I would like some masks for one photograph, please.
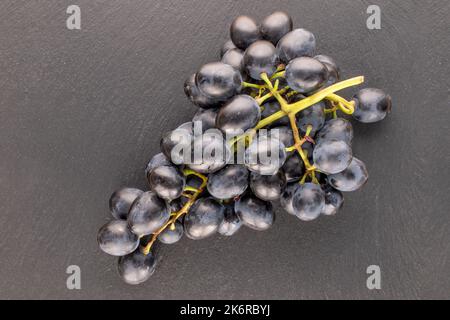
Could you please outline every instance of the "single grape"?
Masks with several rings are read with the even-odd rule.
[[[355,101],[355,110],[352,116],[357,120],[364,123],[372,123],[377,122],[383,120],[386,116],[391,110],[392,104],[391,97],[379,89],[371,88],[361,89],[353,98],[354,103]]]
[[[334,69],[338,72],[339,72],[339,68],[334,59],[329,56],[325,55],[317,55],[313,58],[315,59],[323,63],[323,64],[331,66]]]
[[[255,20],[250,17],[242,15],[236,18],[232,23],[230,29],[230,36],[232,41],[237,48],[244,50],[250,45],[254,42],[260,39],[260,33],[259,28]]]
[[[236,49],[231,49],[226,52],[222,58],[222,62],[231,66],[235,69],[242,73],[244,70],[243,63],[244,53],[242,50],[235,48]]]
[[[218,130],[211,130],[193,140],[191,154],[192,163],[188,163],[188,167],[200,173],[212,173],[221,169],[228,163],[231,158],[231,151],[229,146],[223,138],[222,133]]]
[[[316,219],[321,213],[325,204],[325,194],[319,185],[312,183],[304,183],[296,190],[293,196],[292,201],[292,205],[294,210],[294,214],[300,219],[304,221],[310,221]]]
[[[199,107],[204,109],[215,108],[219,107],[221,104],[220,102],[203,94],[198,88],[195,82],[196,74],[192,74],[184,83],[184,91],[186,95],[193,104]]]
[[[325,103],[322,101],[313,105],[302,111],[297,114],[297,125],[303,134],[307,131],[309,125],[313,126],[310,136],[313,137],[316,133],[318,131],[324,126],[325,122]]]
[[[170,213],[174,213],[180,211],[184,205],[185,205],[188,200],[188,198],[184,197],[179,197],[179,198],[172,200],[169,204]],[[188,185],[188,181],[189,177],[188,176],[186,185]]]
[[[166,200],[170,201],[180,197],[184,189],[186,181],[185,177],[181,171],[176,167],[172,165],[167,166],[161,166],[154,169],[148,174],[147,178],[151,189],[160,197]]]
[[[178,221],[177,221],[171,225],[158,235],[157,239],[162,243],[167,244],[173,244],[177,242],[182,238],[184,231],[182,223]]]
[[[137,285],[142,283],[149,279],[154,272],[156,268],[156,259],[152,252],[145,256],[140,250],[136,250],[136,251],[128,255],[119,258],[118,265],[118,270],[120,275],[124,281],[128,284],[133,285]]]
[[[225,200],[234,198],[244,193],[248,186],[248,181],[249,173],[247,169],[244,165],[231,164],[218,171],[209,175],[207,186],[208,191],[214,198]]]
[[[259,106],[255,99],[247,95],[237,95],[228,102],[219,110],[216,121],[216,126],[229,137],[240,135],[249,129],[253,128],[259,121],[261,117],[260,107]]]
[[[279,103],[275,100],[266,102],[262,105],[261,118],[262,119],[266,118],[277,112],[281,110]],[[272,127],[285,126],[289,126],[289,120],[287,116],[285,116],[275,121],[268,126],[269,128]]]
[[[325,174],[335,174],[341,172],[347,168],[350,164],[352,160],[352,149],[346,142],[332,139],[334,140],[326,140],[322,141],[315,146],[313,153],[313,160],[315,167]]]
[[[278,59],[275,46],[271,42],[264,40],[258,40],[250,45],[247,49],[244,54],[243,61],[243,65],[248,75],[252,78],[257,80],[261,80],[261,74],[265,73],[270,77],[277,69]]]
[[[195,115],[194,116],[192,120],[194,124],[200,122],[201,124],[202,132],[204,132],[212,128],[215,128],[216,119],[218,111],[218,109],[199,109]]]
[[[280,140],[284,145],[287,148],[293,146],[295,143],[293,135],[292,130],[290,127],[286,126],[282,126],[278,127],[275,127],[268,131],[268,132],[270,136]],[[288,153],[289,154],[293,153],[292,152],[292,151]]]
[[[256,197],[252,193],[247,193],[235,203],[235,211],[241,220],[244,225],[250,228],[258,231],[262,231],[266,230],[271,227],[274,221],[274,216],[272,204],[269,202],[264,201]]]
[[[198,240],[206,238],[216,233],[224,218],[224,206],[211,197],[201,198],[194,203],[184,219],[184,227],[186,236],[191,239]]]
[[[133,233],[139,236],[149,235],[155,232],[165,224],[169,220],[170,214],[170,209],[167,203],[153,192],[149,191],[143,193],[140,197],[135,200],[130,210],[128,218],[128,223]]]
[[[161,152],[152,157],[148,163],[146,168],[145,171],[145,175],[147,178],[147,176],[154,168],[165,165],[171,165],[171,163],[163,153]]]
[[[144,192],[140,190],[135,188],[124,188],[114,192],[109,200],[109,204],[110,210],[112,214],[115,219],[119,219],[126,220],[130,209],[132,205],[136,198],[140,196]]]
[[[344,198],[341,192],[335,189],[329,185],[327,184],[323,189],[325,193],[325,204],[323,208],[321,213],[324,215],[334,215],[342,208],[344,200]]]
[[[349,192],[356,191],[364,185],[368,179],[368,173],[365,164],[360,160],[354,157],[353,157],[352,161],[348,167],[343,171],[339,173],[328,176],[328,183],[334,188],[340,191],[345,192]]]
[[[280,169],[276,174],[271,176],[265,175],[260,175],[254,172],[251,173],[250,180],[250,187],[255,196],[256,196],[262,200],[269,201],[274,201],[280,198],[283,193],[287,183],[285,175]]]
[[[139,240],[138,236],[132,233],[125,220],[113,220],[103,226],[99,229],[97,239],[100,249],[106,253],[113,256],[123,256],[128,254],[134,251],[139,245]]]
[[[234,207],[234,203],[230,203],[230,204],[225,205],[224,218],[218,229],[218,233],[224,236],[231,236],[235,234],[240,228],[242,226],[242,222],[238,216],[235,212]]]
[[[179,165],[188,162],[190,156],[189,152],[191,149],[191,145],[193,138],[193,136],[190,131],[185,128],[178,128],[165,134],[164,134],[160,142],[160,148],[165,157],[175,164]]]
[[[297,151],[293,151],[295,152],[289,156],[288,157],[282,168],[286,178],[287,183],[298,181],[301,179],[304,173],[304,163]]]
[[[286,159],[285,145],[278,139],[269,135],[260,135],[252,142],[245,152],[245,164],[250,171],[258,173],[262,175],[271,175],[276,174],[283,165]]]
[[[296,191],[300,188],[300,184],[296,182],[295,183],[291,183],[286,186],[285,190],[280,199],[280,204],[284,210],[288,213],[292,215],[295,215],[295,211],[293,207],[293,197]]]
[[[220,51],[220,58],[222,58],[225,54],[229,50],[237,48],[231,40],[227,40],[223,45]]]
[[[315,37],[311,32],[304,29],[295,29],[284,36],[280,39],[277,45],[277,50],[279,58],[285,63],[290,63],[288,62],[296,58],[305,56],[312,57],[314,54],[316,46],[316,42]]]
[[[214,100],[219,101],[225,101],[227,100],[236,94],[241,90],[242,78],[240,72],[229,65],[222,62],[212,62],[214,63],[209,63],[202,66],[196,75],[195,82],[201,93]]]
[[[275,45],[277,44],[279,40],[293,29],[293,22],[291,18],[287,13],[280,11],[276,11],[270,15],[265,18],[262,23],[260,28],[263,39],[267,40],[271,42]]]
[[[330,86],[336,83],[340,80],[340,75],[337,69],[330,65],[329,64],[323,63],[326,68],[328,72],[328,78],[323,86],[326,87]]]
[[[342,141],[350,145],[352,144],[353,136],[353,129],[352,125],[348,120],[341,118],[336,118],[330,120],[326,122],[322,129],[316,134],[316,142],[318,145],[321,141],[328,140],[337,140]]]
[[[313,58],[307,57],[300,57],[290,61],[286,68],[286,73],[285,77],[290,88],[300,93],[309,93],[315,91],[324,85],[328,79],[328,71],[325,65],[317,60]]]

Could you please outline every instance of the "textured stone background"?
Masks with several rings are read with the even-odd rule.
[[[282,299],[327,298],[373,299],[388,298],[450,298],[449,128],[450,114],[448,80],[449,24],[450,6],[448,1],[372,1],[330,0],[326,1],[136,0],[18,1],[2,0],[0,9],[0,298],[109,298],[132,299],[213,298],[265,298]],[[368,85],[383,88],[393,96],[394,111],[384,122],[373,125],[355,125],[354,153],[366,162],[370,173],[369,183],[360,191],[346,196],[345,208],[335,217],[304,224],[280,211],[273,229],[262,234],[244,228],[232,239],[216,237],[198,243],[187,239],[173,246],[162,248],[158,271],[145,285],[134,287],[126,286],[117,275],[115,260],[98,251],[96,240],[97,229],[109,219],[107,200],[113,190],[122,186],[145,187],[143,169],[148,159],[158,151],[160,134],[189,119],[196,111],[185,98],[182,87],[185,78],[202,64],[218,59],[219,46],[227,39],[229,23],[239,14],[250,14],[260,19],[277,8],[291,13],[297,27],[306,27],[317,35],[319,52],[333,56],[339,62],[344,78],[364,74]],[[69,4],[79,4],[82,12],[82,31],[70,31],[65,28],[66,9]],[[380,265],[382,272],[382,291],[369,291],[366,287],[366,267],[372,264]],[[66,266],[78,264],[82,271],[82,291],[66,290]],[[366,7],[376,3],[382,8],[382,29],[373,31],[366,29]]]

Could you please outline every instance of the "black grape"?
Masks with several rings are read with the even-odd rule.
[[[391,97],[379,89],[371,88],[361,89],[353,98],[353,101],[355,101],[355,110],[352,116],[357,120],[364,123],[372,123],[377,122],[383,120],[386,116],[391,110],[392,104]]]
[[[317,55],[313,58],[323,63],[324,64],[329,66],[336,70],[339,74],[339,68],[334,59],[329,56],[325,55]]]
[[[318,184],[310,183],[306,183],[301,185],[295,192],[292,199],[292,206],[294,210],[294,214],[300,219],[304,221],[310,221],[316,219],[321,213],[325,204],[325,193]]]
[[[261,118],[262,119],[266,118],[277,112],[281,110],[279,103],[275,100],[266,102],[262,105]],[[274,122],[269,125],[268,127],[289,126],[289,120],[287,116],[285,116]]]
[[[224,236],[231,236],[235,234],[240,228],[242,226],[242,222],[238,216],[235,212],[234,207],[234,203],[230,203],[225,205],[224,218],[218,229],[218,233]]]
[[[158,235],[157,239],[162,243],[167,244],[173,244],[179,241],[182,237],[184,233],[184,229],[182,224],[178,221],[176,221],[176,222],[168,227],[162,232]]]
[[[353,136],[353,129],[352,125],[348,120],[341,118],[336,118],[330,120],[326,122],[322,129],[317,133],[316,137],[316,143],[320,143],[321,141],[328,140],[339,140],[344,142],[350,145],[352,144]]]
[[[260,175],[254,172],[251,173],[250,182],[250,187],[255,196],[263,200],[268,201],[274,201],[280,198],[284,191],[286,187],[287,182],[284,174],[281,170],[274,175],[270,176],[266,175]]]
[[[166,133],[162,138],[160,142],[160,147],[163,154],[175,164],[179,165],[188,162],[187,160],[190,160],[190,154],[184,154],[191,150],[191,145],[193,138],[193,136],[190,131],[184,128],[178,128],[174,130]]]
[[[288,183],[298,181],[301,179],[304,173],[304,163],[297,151],[293,151],[295,152],[289,156],[288,157],[282,168]]]
[[[216,121],[216,126],[221,130],[229,137],[230,137],[242,134],[249,129],[253,128],[259,121],[261,117],[260,107],[259,106],[255,99],[247,95],[237,95],[228,102],[219,110]]]
[[[291,18],[287,13],[280,11],[276,11],[270,15],[265,18],[262,23],[260,28],[263,39],[267,40],[271,42],[275,45],[277,44],[279,40],[289,32],[292,31],[293,26],[293,22]]]
[[[179,197],[180,197],[184,189],[186,181],[185,177],[181,171],[176,167],[172,165],[166,166],[161,166],[154,169],[147,176],[150,187],[158,196],[166,200],[170,201]]]
[[[235,204],[235,211],[241,220],[244,225],[250,228],[258,231],[262,231],[266,230],[271,227],[274,221],[274,216],[272,204],[269,202],[264,201],[258,198],[249,192],[239,199]]]
[[[231,66],[240,72],[244,71],[243,63],[244,53],[242,50],[235,48],[236,49],[231,49],[226,52],[222,58],[222,62]]]
[[[103,226],[99,229],[97,239],[100,249],[106,253],[113,256],[123,256],[128,254],[134,251],[139,245],[139,239],[136,234],[132,233],[125,220],[113,220]]]
[[[188,164],[188,167],[200,173],[211,173],[219,170],[227,164],[231,158],[231,151],[229,146],[219,130],[209,130],[204,134],[194,139],[192,144],[193,148],[191,157],[193,162]]]
[[[162,199],[157,196],[154,192],[149,191],[144,193],[138,198],[137,198],[130,210],[128,218],[128,224],[133,232],[139,236],[149,235],[155,232],[165,224],[169,220],[170,214],[170,209],[167,203]]]
[[[324,85],[328,79],[329,76],[327,68],[324,64],[313,58],[307,57],[300,57],[290,61],[286,68],[286,76],[285,76],[290,88],[300,93],[306,94],[315,91]]]
[[[262,175],[272,175],[278,172],[278,171],[283,165],[286,159],[285,145],[278,139],[269,135],[261,135],[252,142],[245,152],[245,164],[250,171],[258,173]]]
[[[244,165],[231,164],[218,171],[209,175],[207,186],[208,192],[213,196],[218,199],[231,199],[236,197],[244,193],[248,186],[248,181],[249,173],[247,169]]]
[[[352,161],[348,167],[343,171],[339,173],[328,176],[328,181],[331,186],[340,191],[345,192],[350,192],[355,191],[362,187],[366,183],[368,179],[368,173],[365,164],[360,160],[354,157],[353,157]]]
[[[258,26],[255,20],[250,17],[242,15],[236,18],[232,23],[230,29],[230,36],[235,46],[243,50],[244,50],[250,45],[254,42],[260,39],[260,31]]]
[[[171,163],[163,153],[161,152],[152,157],[150,161],[149,161],[145,170],[145,175],[147,178],[148,173],[152,171],[154,168],[165,165],[171,165]]]
[[[297,125],[303,134],[306,133],[308,126],[310,125],[312,126],[312,130],[310,135],[313,137],[315,133],[323,127],[325,123],[325,103],[322,101],[313,105],[302,111],[297,114]]]
[[[126,283],[132,285],[137,285],[144,282],[149,279],[154,272],[156,268],[156,259],[152,252],[147,255],[145,255],[138,250],[126,256],[119,258],[118,267],[119,274]]]
[[[311,32],[304,29],[295,29],[284,36],[280,39],[277,45],[277,50],[279,58],[285,63],[290,63],[288,62],[296,58],[305,56],[312,57],[314,54],[316,46],[316,42],[315,37]]]
[[[300,188],[300,184],[296,182],[288,184],[285,190],[280,199],[280,204],[284,210],[288,213],[292,215],[295,215],[295,211],[293,207],[293,198],[296,191]]]
[[[341,172],[347,168],[350,164],[352,160],[352,149],[346,142],[332,139],[334,140],[324,140],[317,144],[314,149],[313,154],[313,161],[315,166],[322,172],[326,174],[333,174]]]
[[[224,206],[211,197],[206,198],[201,198],[194,203],[184,219],[184,227],[186,236],[191,239],[197,240],[206,238],[216,233],[224,218]]]
[[[192,122],[196,123],[200,122],[202,127],[202,132],[204,132],[212,128],[215,128],[216,119],[217,115],[218,109],[199,109],[192,119]]]
[[[200,92],[208,97],[217,101],[225,101],[227,100],[236,94],[241,90],[242,78],[240,72],[229,65],[222,62],[214,62],[203,65],[197,73],[196,75],[195,82]]]
[[[228,50],[235,49],[236,47],[232,41],[233,40],[229,40],[225,42],[221,48],[220,53],[220,58],[222,58]]]
[[[323,208],[321,213],[324,215],[334,215],[342,208],[344,200],[344,198],[341,192],[328,185],[326,185],[323,189],[325,193],[325,204]]]
[[[186,95],[193,104],[201,108],[207,109],[211,108],[215,108],[220,107],[221,103],[215,99],[208,97],[201,92],[198,88],[195,82],[196,74],[192,74],[184,83],[184,91]]]
[[[140,190],[135,188],[124,188],[114,192],[109,200],[109,204],[110,210],[112,214],[115,219],[119,219],[126,220],[130,209],[132,204],[135,200],[138,197],[144,192]]]
[[[262,40],[258,40],[250,45],[247,49],[244,54],[243,61],[243,65],[248,75],[252,78],[257,80],[261,80],[261,74],[266,73],[270,77],[277,69],[278,59],[276,49],[272,43],[268,41]]]

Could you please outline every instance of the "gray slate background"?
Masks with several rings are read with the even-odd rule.
[[[171,299],[176,298],[213,299],[264,298],[275,299],[348,298],[352,299],[419,298],[450,298],[449,125],[450,115],[448,81],[449,24],[450,6],[448,1],[368,1],[334,0],[322,1],[198,0],[20,1],[2,0],[0,8],[0,298],[68,298]],[[345,207],[338,216],[305,224],[279,211],[276,223],[270,231],[260,233],[244,229],[231,239],[218,237],[196,242],[187,239],[173,246],[163,248],[158,270],[145,285],[134,287],[126,286],[116,273],[116,260],[100,252],[96,243],[96,230],[110,219],[107,202],[112,191],[123,186],[145,187],[143,169],[148,159],[158,151],[160,134],[191,118],[196,109],[185,98],[182,87],[185,78],[204,63],[217,60],[219,48],[227,38],[229,24],[237,14],[250,14],[260,19],[277,8],[291,13],[297,27],[305,27],[317,35],[319,52],[333,56],[339,62],[344,78],[364,74],[368,85],[385,89],[393,96],[394,111],[385,122],[373,125],[355,125],[354,153],[366,162],[370,173],[369,183],[359,192],[347,195]],[[70,3],[81,6],[82,31],[70,31],[65,28],[66,8]],[[373,264],[380,265],[382,272],[382,291],[369,291],[366,287],[366,267]],[[365,27],[368,4],[379,4],[382,10],[382,30],[371,31]],[[82,269],[82,291],[66,290],[66,267],[75,264]]]

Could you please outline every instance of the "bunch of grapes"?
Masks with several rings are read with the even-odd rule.
[[[154,248],[157,243],[174,244],[184,236],[193,239],[203,239],[218,233],[225,236],[233,236],[243,225],[254,230],[262,231],[271,227],[275,219],[273,207],[277,203],[288,213],[303,221],[311,221],[322,215],[335,215],[342,206],[344,200],[342,192],[350,192],[361,188],[369,177],[364,163],[352,154],[353,127],[345,115],[352,115],[355,120],[370,124],[384,119],[391,108],[391,97],[378,89],[362,89],[349,101],[335,93],[343,89],[360,84],[365,80],[362,76],[341,81],[339,68],[333,59],[324,55],[316,55],[316,39],[312,33],[304,29],[294,29],[291,17],[283,12],[275,12],[267,17],[259,24],[249,16],[240,16],[233,21],[230,30],[231,39],[222,46],[220,62],[207,63],[185,81],[184,90],[190,101],[199,108],[192,120],[165,134],[161,140],[161,151],[151,159],[145,171],[149,186],[149,192],[127,187],[117,191],[110,197],[110,210],[115,219],[99,229],[98,242],[104,252],[119,257],[119,273],[128,284],[140,284],[153,274],[157,261]]]

